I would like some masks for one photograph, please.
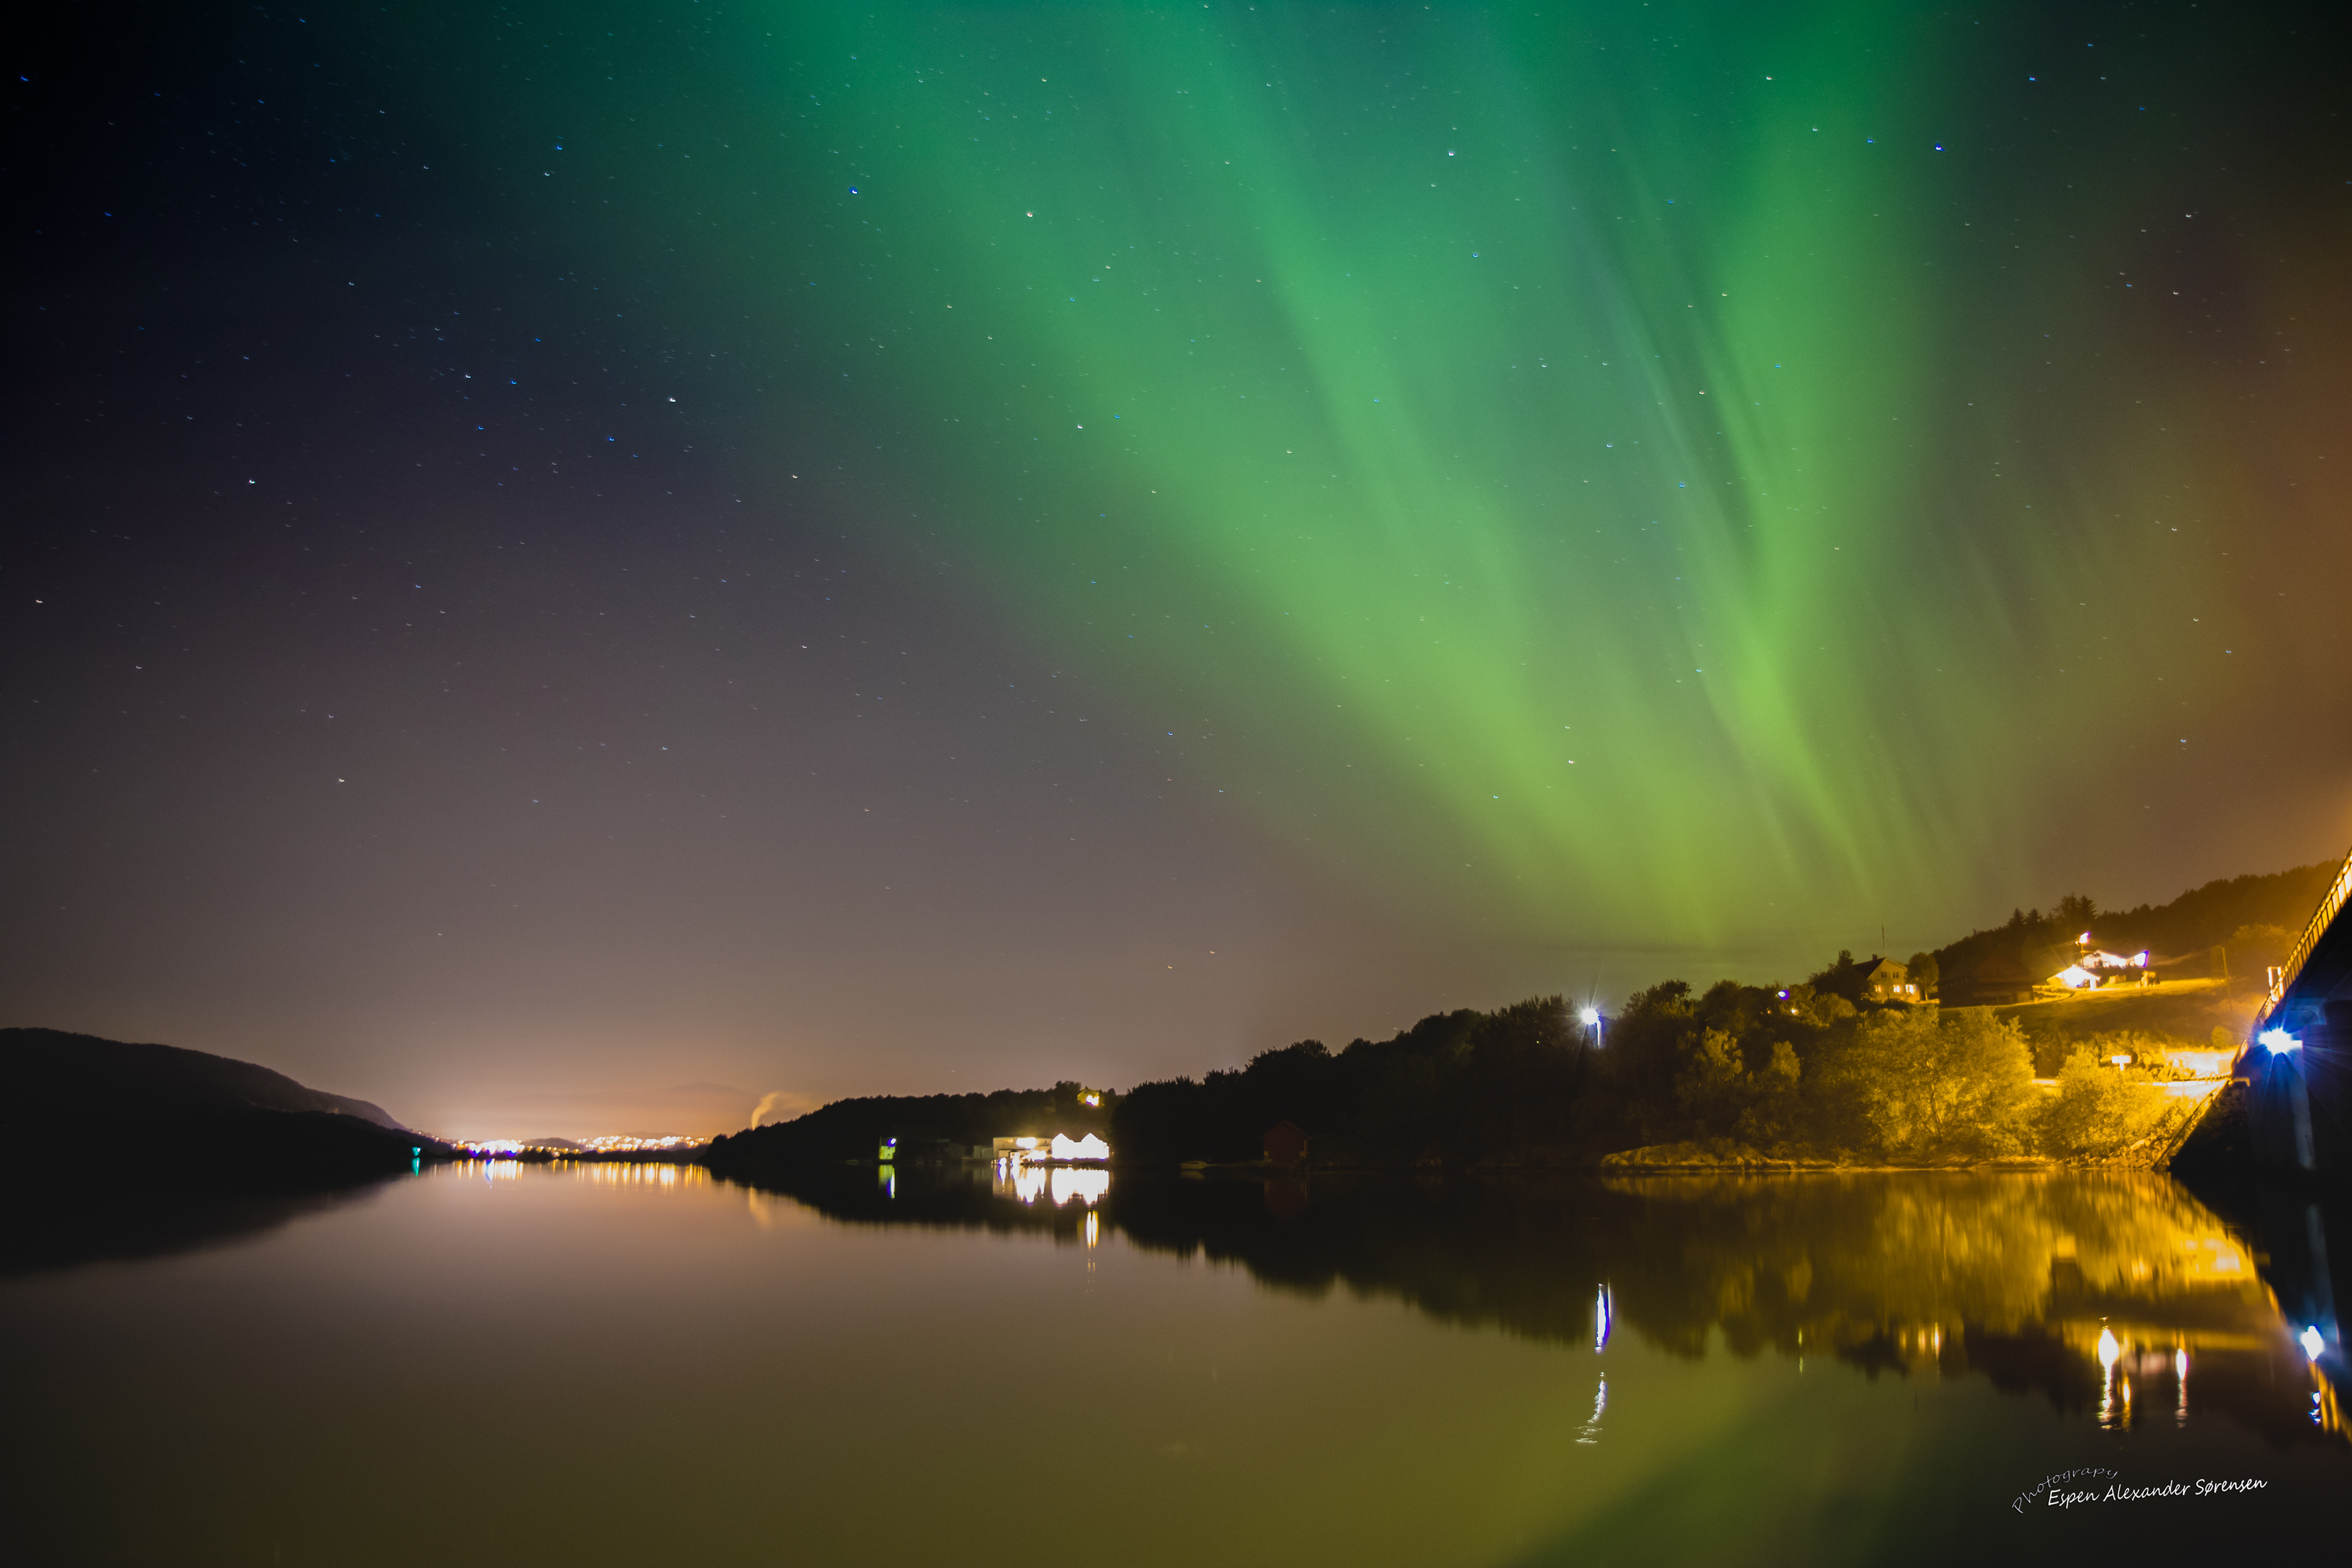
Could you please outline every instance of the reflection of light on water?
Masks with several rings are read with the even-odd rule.
[[[1598,1288],[1596,1304],[1595,1352],[1605,1349],[1612,1324],[1612,1300],[1609,1287],[1605,1283]]]
[[[1577,1441],[1584,1446],[1597,1443],[1601,1417],[1606,1408],[1607,1395],[1605,1375],[1599,1379],[1593,1409]]]
[[[519,1179],[520,1162],[509,1159],[476,1162],[485,1181]]]
[[[1075,1199],[1089,1206],[1097,1203],[1108,1191],[1109,1176],[1107,1171],[1097,1168],[1055,1167],[1051,1173],[1049,1186],[1053,1203],[1058,1207]]]
[[[2182,1261],[2188,1279],[2202,1279],[2242,1276],[2244,1265],[2235,1242],[2224,1235],[2187,1236],[2181,1238]]]
[[[1084,1218],[1084,1240],[1086,1247],[1094,1248],[1099,1245],[1099,1215],[1090,1208]]]
[[[2103,1328],[2097,1345],[2097,1353],[2103,1368],[2103,1389],[2098,1420],[2101,1426],[2115,1429],[2128,1427],[2130,1410],[2130,1386],[2128,1379],[2118,1375],[2117,1365],[2122,1354],[2122,1347],[2111,1330]]]
[[[994,1188],[999,1195],[1011,1195],[1024,1204],[1034,1204],[1042,1197],[1049,1197],[1055,1206],[1064,1206],[1074,1200],[1091,1209],[1108,1193],[1110,1178],[1108,1171],[1098,1167],[1040,1167],[1015,1154],[997,1163]]]
[[[2189,1353],[2184,1346],[2176,1350],[2174,1360],[2174,1368],[2177,1384],[2176,1424],[2185,1425],[2188,1418],[2188,1388]]]
[[[886,1195],[893,1200],[896,1196],[896,1181],[897,1170],[895,1164],[886,1163],[879,1166],[877,1172],[877,1180]]]
[[[1005,1170],[1013,1194],[1024,1204],[1034,1204],[1046,1190],[1046,1172],[1016,1158],[1009,1162]]]
[[[637,1187],[666,1190],[709,1184],[709,1173],[703,1166],[635,1162],[606,1162],[586,1161],[559,1163],[568,1169],[575,1181],[600,1185]]]

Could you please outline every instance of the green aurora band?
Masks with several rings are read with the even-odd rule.
[[[1620,941],[1739,952],[1790,927],[1952,909],[1954,888],[2006,898],[2094,780],[2177,763],[2183,707],[2242,693],[2263,595],[2221,557],[2265,490],[2255,449],[2341,445],[2319,416],[2253,408],[2186,348],[2197,289],[2256,266],[2253,236],[2199,250],[2189,106],[2157,64],[2107,85],[2111,61],[2009,9],[1966,16],[1874,6],[1252,7],[845,9],[786,5],[547,10],[404,30],[398,48],[448,62],[442,112],[468,159],[516,172],[512,216],[730,384],[726,463],[743,493],[803,508],[827,473],[924,574],[950,563],[960,589],[1114,700],[1185,784],[1241,806],[1361,895],[1498,942]],[[2252,341],[2310,301],[2326,271],[2307,241],[2274,247],[2232,331]],[[2280,630],[2270,668],[2326,655]],[[545,69],[517,38],[562,39]]]

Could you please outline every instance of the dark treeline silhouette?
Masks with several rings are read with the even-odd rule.
[[[1431,1016],[1383,1043],[1358,1039],[1336,1054],[1312,1039],[1259,1055],[1242,1069],[1137,1086],[1118,1105],[1110,1142],[1122,1161],[1226,1163],[1256,1158],[1265,1130],[1286,1120],[1308,1132],[1318,1165],[1589,1164],[1612,1152],[1653,1145],[1696,1145],[1723,1156],[1939,1162],[2027,1154],[2042,1145],[2030,1055],[2019,1028],[1985,1012],[1850,1000],[1863,966],[1843,954],[1806,983],[1782,989],[1721,982],[1701,994],[1675,981],[1638,992],[1596,1040],[1559,996],[1530,999],[1490,1014],[1466,1010]],[[2148,1131],[2139,1121],[2108,1120],[2094,1130],[2102,1140]],[[2142,1082],[2133,1109],[2160,1108],[2161,1092]],[[2081,1139],[2054,1152],[2084,1152]]]
[[[1050,1089],[922,1096],[875,1096],[836,1100],[796,1119],[717,1138],[701,1155],[710,1169],[727,1174],[804,1164],[874,1159],[882,1139],[982,1146],[1000,1137],[1107,1134],[1118,1096],[1066,1080]]]
[[[1562,997],[1533,998],[1490,1014],[1467,1009],[1429,1016],[1384,1043],[1358,1039],[1336,1054],[1315,1039],[1261,1053],[1242,1068],[1140,1085],[1121,1099],[1112,1121],[1112,1147],[1120,1159],[1161,1163],[1254,1161],[1265,1130],[1285,1120],[1308,1131],[1318,1160],[1358,1163],[1415,1162],[1472,1163],[1504,1151],[1523,1157],[1566,1154],[1580,1144],[1579,1106],[1594,1076],[1592,1045]]]
[[[2161,1042],[2120,1033],[2065,1042],[2053,1096],[2035,1091],[2033,1058],[2020,1026],[1990,1011],[1876,1002],[1862,995],[1863,965],[1843,953],[1805,982],[1785,988],[1719,983],[1702,994],[1674,981],[1635,994],[1596,1039],[1560,996],[1531,998],[1490,1013],[1466,1009],[1429,1016],[1385,1041],[1356,1040],[1337,1052],[1312,1039],[1261,1053],[1241,1068],[1147,1083],[1089,1105],[1075,1082],[1048,1090],[844,1100],[793,1121],[714,1141],[704,1158],[720,1174],[759,1173],[803,1164],[874,1160],[884,1138],[969,1148],[1004,1135],[1104,1132],[1118,1161],[1131,1165],[1255,1162],[1269,1130],[1286,1121],[1306,1131],[1316,1166],[1589,1166],[1626,1150],[1654,1149],[1668,1162],[1957,1163],[2022,1155],[2105,1156],[2150,1143],[2179,1108],[2154,1081],[2163,1074]],[[2118,1071],[2105,1058],[2132,1053],[2147,1060]]]
[[[2260,965],[2303,920],[2334,867],[2331,863],[2210,883],[2163,905],[2106,915],[2079,894],[1930,952],[1913,952],[1896,974],[1844,952],[1799,984],[1755,986],[1723,981],[1702,992],[1671,980],[1635,994],[1596,1038],[1559,995],[1431,1016],[1383,1042],[1360,1038],[1335,1051],[1314,1038],[1259,1053],[1241,1068],[1150,1082],[1086,1103],[1075,1083],[1045,1090],[843,1100],[793,1121],[716,1140],[705,1158],[721,1173],[873,1158],[886,1136],[973,1146],[1004,1135],[1102,1132],[1125,1163],[1241,1163],[1260,1159],[1267,1132],[1286,1121],[1307,1133],[1312,1163],[1323,1166],[1586,1165],[1638,1147],[1685,1146],[1666,1160],[1955,1163],[2036,1153],[2073,1158],[2158,1159],[2179,1120],[2157,1081],[2169,1073],[2168,1047],[2212,1045],[2232,1018],[2221,990],[2099,994],[2059,1010],[1929,1005],[1956,974],[1982,995],[1985,961],[1996,956],[2018,983],[2000,996],[2006,1003],[2073,961],[2083,931],[2112,951],[2187,952],[2211,969]],[[2037,1094],[2035,1077],[2056,1080],[2055,1095]]]

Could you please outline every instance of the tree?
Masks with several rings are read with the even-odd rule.
[[[1888,1154],[1916,1158],[2021,1153],[2027,1146],[2034,1092],[2030,1051],[2017,1025],[1981,1009],[1941,1010],[1915,1009],[1870,1014],[1856,1021],[1851,1044],[1840,1058],[1840,1074],[1855,1093],[1873,1140]]]
[[[1798,1137],[1801,1128],[1801,1108],[1800,1090],[1801,1069],[1799,1055],[1791,1041],[1773,1041],[1769,1064],[1750,1073],[1747,1103],[1740,1114],[1737,1130],[1740,1137],[1763,1148],[1784,1144]]]
[[[1834,962],[1808,978],[1806,983],[1816,994],[1840,996],[1851,1003],[1859,1003],[1863,990],[1864,966],[1856,963],[1850,950],[1840,950]]]
[[[1906,966],[1923,1000],[1929,998],[1937,990],[1940,978],[1939,964],[1932,952],[1921,952],[1912,955]]]
[[[1720,1136],[1731,1131],[1749,1100],[1749,1087],[1738,1038],[1722,1029],[1705,1028],[1675,1079],[1675,1100],[1700,1136]]]
[[[2120,1068],[2103,1062],[2091,1049],[2079,1047],[2071,1053],[2058,1076],[2058,1093],[2044,1104],[2039,1119],[2043,1149],[2053,1154],[2097,1154],[2112,1152],[2152,1132],[2168,1110],[2168,1097],[2143,1070]]]

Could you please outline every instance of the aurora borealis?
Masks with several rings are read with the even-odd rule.
[[[289,1071],[383,1099],[467,1064],[447,1124],[558,1065],[626,1099],[629,1053],[657,1043],[698,1082],[797,1093],[1194,1070],[1305,1033],[1337,1038],[1526,992],[1797,971],[1841,946],[1910,952],[2079,887],[2117,904],[2341,852],[2352,751],[2345,425],[2352,153],[2319,14],[2189,6],[1236,5],[686,5],[175,11],[86,37],[16,89],[43,172],[13,302],[19,481],[8,550],[12,1020],[390,1067],[393,1088],[289,1059]]]

